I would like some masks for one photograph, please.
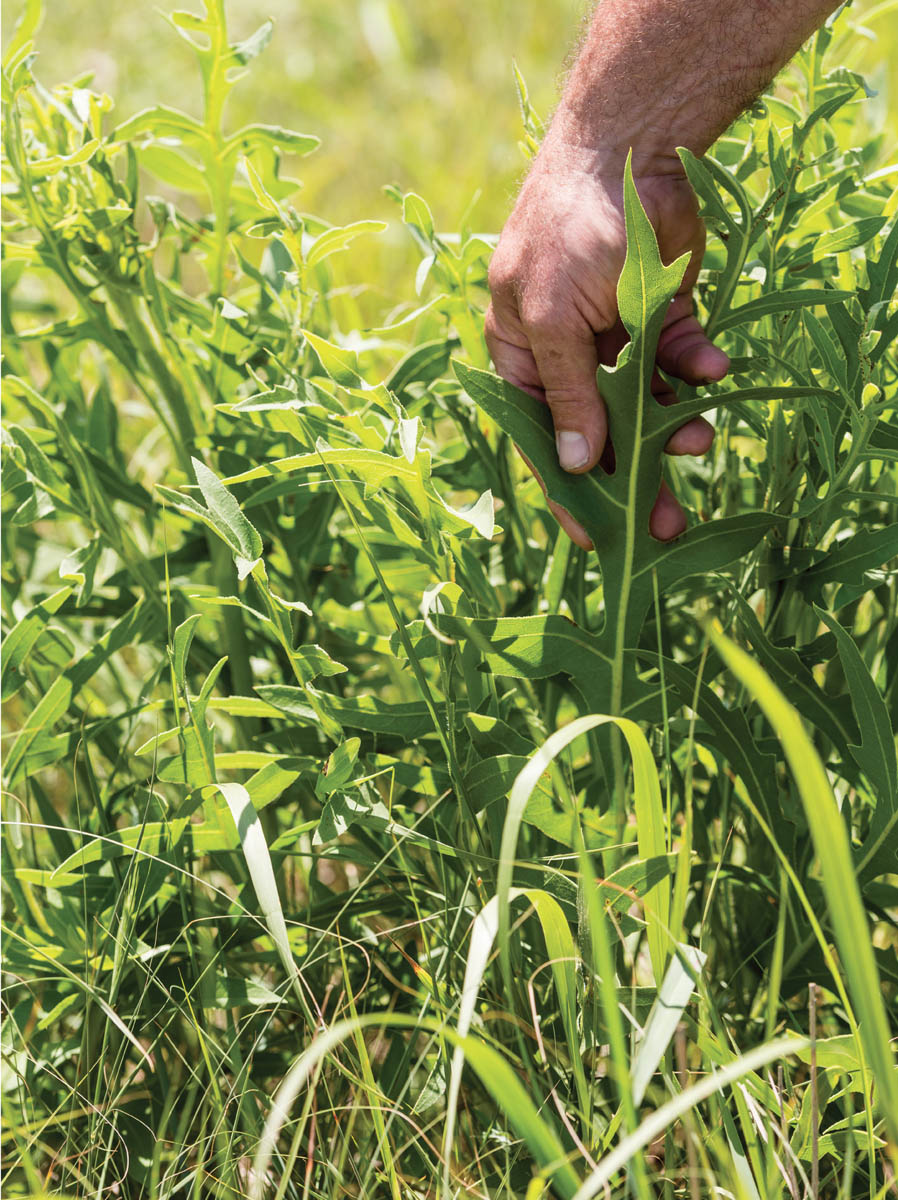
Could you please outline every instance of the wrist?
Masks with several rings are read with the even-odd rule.
[[[678,145],[687,144],[691,150],[697,139],[677,137],[670,124],[648,112],[629,113],[627,120],[602,112],[598,105],[591,105],[575,95],[564,97],[555,114],[540,155],[545,161],[608,181],[610,186],[621,187],[627,158],[632,151],[632,167],[635,178],[683,177],[684,173],[677,151]]]
[[[591,171],[620,179],[628,153],[632,147],[634,176],[683,175],[676,148],[683,146],[701,156],[743,108],[761,92],[785,57],[775,51],[779,40],[771,29],[770,0],[712,5],[689,0],[604,0],[598,5],[589,35],[572,69],[547,138],[582,163],[591,160]],[[795,0],[798,4],[820,6],[829,0]]]

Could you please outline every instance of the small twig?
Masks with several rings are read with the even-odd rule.
[[[594,1170],[598,1169],[598,1164],[578,1135],[572,1122],[563,1105],[557,1095],[557,1085],[550,1091],[550,1097],[558,1113],[561,1120],[576,1146],[578,1150],[582,1155],[589,1169]]]

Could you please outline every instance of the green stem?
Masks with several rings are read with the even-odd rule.
[[[254,679],[250,658],[250,649],[246,631],[243,612],[234,606],[226,605],[222,611],[232,691],[234,695],[252,696]],[[209,532],[208,541],[216,590],[221,596],[234,593],[234,566],[229,547]],[[250,746],[262,726],[258,718],[247,718],[238,723],[238,737],[246,747]]]
[[[476,812],[472,804],[465,785],[462,771],[451,740],[441,720],[427,679],[383,573],[357,521],[353,507],[345,498],[340,484],[326,459],[321,455],[321,460],[329,478],[336,491],[351,522],[389,610],[399,637],[445,754],[450,776],[457,794],[480,844],[484,846],[484,838]],[[315,445],[315,438],[306,430],[309,443]]]
[[[227,37],[226,17],[223,0],[208,0],[210,46],[206,59],[208,66],[204,71],[205,93],[205,108],[204,125],[209,141],[209,148],[206,157],[206,173],[212,201],[215,227],[215,253],[212,261],[211,280],[214,292],[218,295],[223,294],[229,223],[232,170],[224,160],[222,127],[223,109],[230,87],[227,78],[225,64],[229,49]]]
[[[135,346],[163,397],[174,420],[175,431],[166,425],[176,458],[182,470],[190,474],[190,451],[194,444],[196,436],[193,418],[185,401],[183,390],[154,342],[130,292],[123,289],[116,289],[112,294],[115,305]]]

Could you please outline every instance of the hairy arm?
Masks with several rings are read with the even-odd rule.
[[[692,384],[721,379],[729,368],[726,355],[707,340],[693,313],[691,295],[704,251],[704,230],[675,149],[680,145],[701,155],[838,5],[829,0],[601,0],[549,130],[504,229],[490,268],[491,305],[486,320],[487,341],[497,370],[512,383],[546,399],[552,411],[561,466],[576,473],[593,469],[605,449],[608,421],[595,383],[598,362],[613,363],[626,338],[617,314],[616,287],[626,250],[622,206],[622,178],[626,155],[632,147],[634,176],[666,262],[689,250],[693,258],[668,314],[658,347],[657,364],[670,375]],[[663,486],[651,518],[652,533],[663,539],[678,535],[686,519],[670,492]],[[713,430],[701,417],[681,427],[667,447],[674,454],[703,454],[710,446]],[[555,505],[553,511],[576,542],[589,544],[581,528]],[[672,389],[657,375],[654,391],[661,403],[673,401]]]
[[[631,144],[634,149],[634,171],[681,174],[675,147],[683,145],[701,155],[744,108],[754,100],[805,41],[839,5],[831,0],[602,0],[595,12],[589,34],[573,69],[551,130],[551,142],[592,153],[596,168],[621,166]]]

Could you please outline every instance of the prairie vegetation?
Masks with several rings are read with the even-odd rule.
[[[267,121],[231,122],[226,102],[267,47],[271,24],[233,42],[219,0],[199,15],[170,15],[199,64],[196,110],[173,108],[165,91],[126,117],[84,78],[50,88],[32,54],[38,11],[32,3],[4,55],[3,447],[4,817],[3,1183],[10,1196],[421,1197],[886,1197],[898,1167],[898,1076],[895,1065],[898,923],[898,522],[898,192],[888,136],[873,129],[865,80],[843,65],[857,37],[850,9],[817,35],[771,92],[701,159],[683,158],[710,231],[697,305],[733,361],[724,383],[680,391],[677,417],[649,394],[654,338],[683,264],[663,264],[631,180],[627,181],[628,257],[618,295],[631,342],[604,376],[615,468],[575,479],[557,469],[546,409],[492,375],[481,332],[492,238],[466,217],[449,232],[418,192],[392,187],[388,196],[416,261],[385,284],[370,246],[396,233],[359,210],[334,223],[306,211],[296,185],[317,138]],[[705,460],[662,461],[661,448],[678,420],[701,411],[715,421],[715,446]],[[662,473],[690,515],[690,530],[670,545],[649,538],[646,517]],[[588,555],[559,534],[516,443],[597,544]],[[519,74],[524,150],[533,153],[543,126]]]

